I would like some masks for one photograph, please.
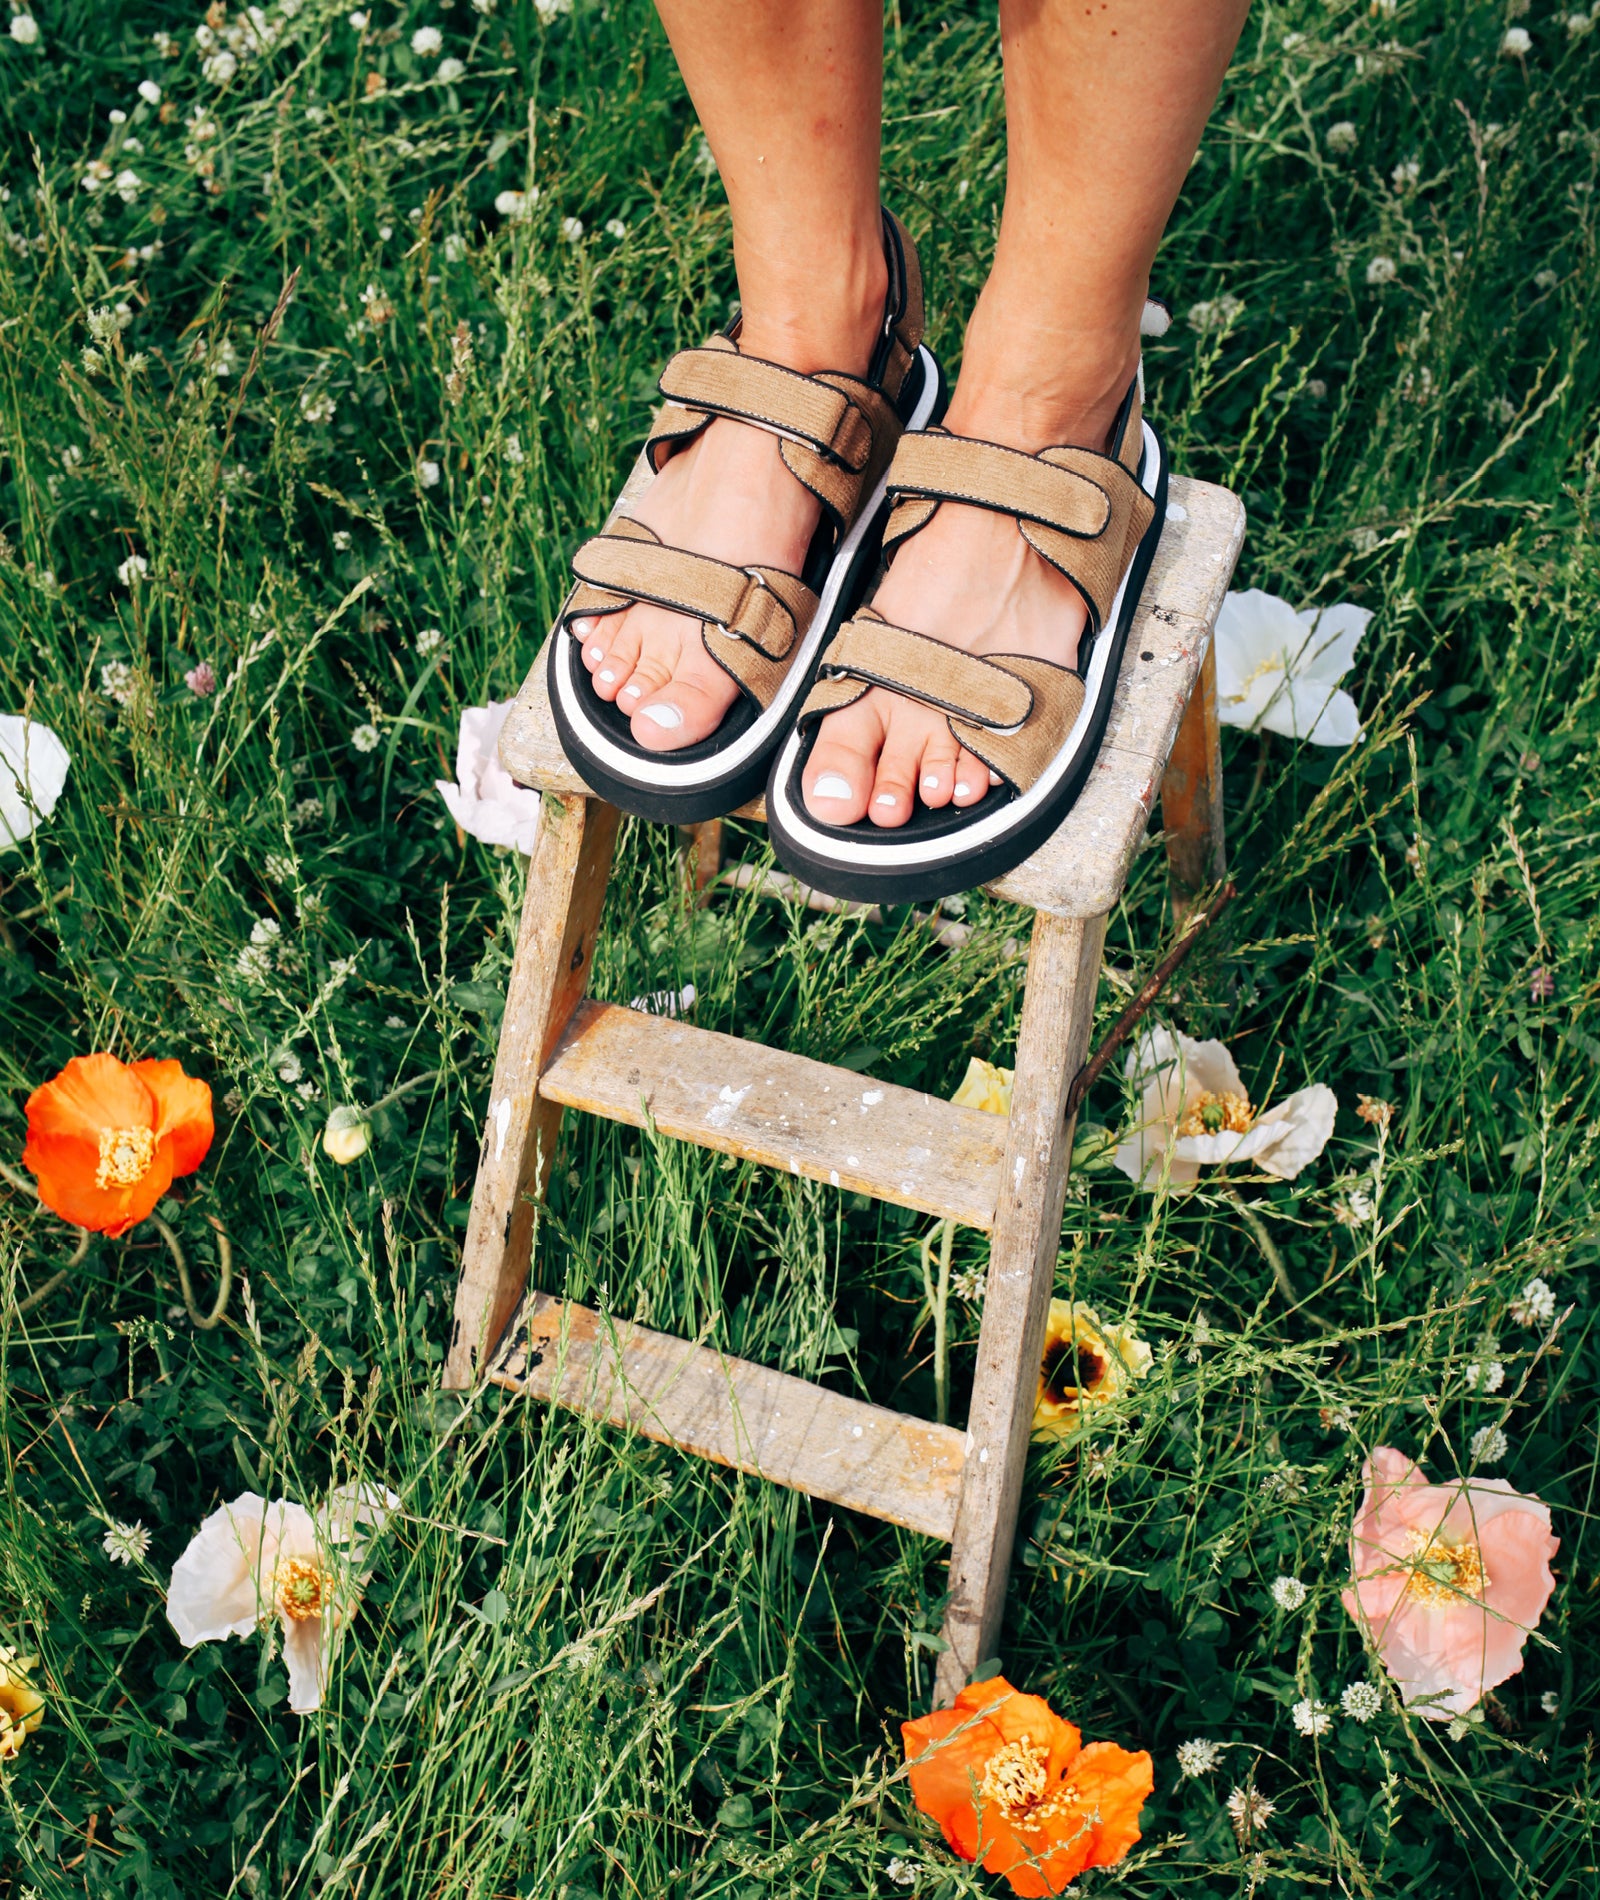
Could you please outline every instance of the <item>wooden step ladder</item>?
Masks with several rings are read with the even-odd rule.
[[[464,1389],[482,1379],[628,1427],[662,1442],[951,1543],[949,1594],[935,1700],[948,1703],[980,1661],[996,1654],[1058,1246],[1073,1132],[1067,1094],[1087,1051],[1107,921],[1160,790],[1166,851],[1178,891],[1193,891],[1224,873],[1219,745],[1211,635],[1243,539],[1244,509],[1226,489],[1174,477],[1163,536],[1130,635],[1106,739],[1087,785],[1066,827],[992,891],[1034,909],[1010,1118],[990,1115],[776,1049],[586,998],[619,815],[588,793],[559,748],[540,657],[505,722],[500,758],[517,781],[551,795],[531,862],[465,1244],[444,1385]],[[966,1430],[916,1419],[527,1288],[534,1217],[568,1107],[663,1133],[988,1231],[991,1256]],[[762,819],[759,801],[739,816]]]

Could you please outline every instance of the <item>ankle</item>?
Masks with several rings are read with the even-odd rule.
[[[1138,327],[1080,328],[1067,323],[998,324],[986,319],[981,302],[968,328],[960,376],[945,423],[953,432],[991,440],[1032,453],[1054,445],[1071,444],[1102,451],[1108,448],[1111,429],[1141,360]]]
[[[882,331],[889,270],[879,238],[867,250],[857,245],[799,267],[794,255],[739,260],[743,320],[740,344],[749,353],[810,375],[828,369],[861,375],[866,372]]]

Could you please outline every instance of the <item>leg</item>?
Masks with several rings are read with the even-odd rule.
[[[741,348],[805,373],[828,369],[864,373],[881,326],[887,281],[879,212],[882,21],[875,0],[660,0],[658,8],[728,193],[744,326]],[[760,562],[798,573],[819,520],[818,503],[783,467],[775,437],[723,418],[665,465],[637,513],[669,542],[740,565]],[[631,711],[636,742],[665,751],[697,742],[714,731],[737,695],[734,684],[705,651],[696,621],[649,605],[579,630],[597,693]]]
[[[500,1037],[455,1306],[455,1323],[443,1377],[446,1389],[470,1387],[508,1322],[528,1278],[534,1200],[542,1193],[554,1153],[562,1111],[538,1097],[537,1082],[557,1039],[585,990],[609,873],[618,813],[598,800],[572,797],[548,801],[532,861]]]
[[[1216,668],[1214,642],[1208,648],[1165,769],[1160,788],[1164,838],[1176,905],[1180,906],[1199,889],[1226,873],[1222,772],[1216,698]]]
[[[949,1646],[940,1658],[934,1702],[949,1705],[978,1662],[996,1654],[1057,1254],[1073,1132],[1065,1110],[1067,1091],[1087,1051],[1107,918],[1065,921],[1040,914],[1035,920],[1019,1042],[1002,1198],[995,1223],[968,1429],[969,1445],[951,1552],[950,1597],[943,1633]]]
[[[946,427],[1032,453],[1055,443],[1102,449],[1138,362],[1140,317],[1153,260],[1244,18],[1247,0],[1093,0],[1001,0],[1008,127],[1007,196],[993,268],[969,324],[962,368]],[[1072,665],[1087,616],[1075,588],[1027,547],[1008,518],[949,503],[899,552],[873,603],[887,619],[980,653],[1014,652]],[[943,716],[878,688],[825,722],[804,776],[807,804],[825,822],[904,824],[918,795],[930,806],[975,804],[994,781],[978,760],[958,747]]]

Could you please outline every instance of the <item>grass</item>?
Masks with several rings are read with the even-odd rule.
[[[0,209],[0,711],[33,709],[71,748],[67,794],[27,848],[0,856],[0,1157],[17,1159],[26,1094],[76,1052],[176,1055],[217,1094],[216,1146],[166,1207],[208,1301],[223,1223],[240,1283],[221,1327],[191,1326],[160,1240],[97,1241],[57,1291],[20,1313],[73,1244],[27,1197],[0,1188],[4,1356],[0,1637],[41,1658],[47,1720],[0,1776],[3,1895],[850,1896],[893,1893],[897,1859],[929,1900],[994,1890],[929,1836],[896,1777],[899,1721],[928,1704],[945,1573],[937,1546],[529,1404],[442,1401],[436,1387],[522,883],[521,862],[458,835],[438,802],[462,706],[512,695],[644,427],[660,362],[723,318],[733,294],[724,197],[648,6],[377,8],[362,34],[324,0],[267,8],[274,41],[219,84],[194,13],[48,0],[36,44],[0,40],[6,198]],[[1239,584],[1374,611],[1354,677],[1366,737],[1346,754],[1229,732],[1227,821],[1239,898],[1162,1004],[1176,1026],[1229,1042],[1256,1100],[1326,1081],[1342,1104],[1330,1148],[1293,1184],[1221,1177],[1159,1203],[1103,1167],[1074,1177],[1057,1286],[1137,1325],[1157,1364],[1108,1424],[1031,1466],[1004,1644],[1007,1671],[1084,1727],[1156,1756],[1144,1842],[1114,1882],[1132,1894],[1588,1895],[1596,1884],[1595,1216],[1597,899],[1596,210],[1600,37],[1539,4],[1526,57],[1500,51],[1515,5],[1259,6],[1156,269],[1179,320],[1147,358],[1154,405],[1181,469],[1240,489],[1252,518]],[[542,1284],[930,1417],[934,1392],[918,1218],[583,1119],[566,1129],[535,1268]],[[974,896],[966,949],[730,893],[689,911],[666,835],[625,829],[594,985],[607,998],[696,982],[698,1020],[947,1093],[973,1052],[1008,1059],[1019,989],[996,950],[1025,920]],[[1398,1710],[1303,1737],[1289,1710],[1369,1672],[1337,1594],[1364,1451],[1391,1442],[1448,1476],[1487,1425],[1509,1440],[1496,1471],[1554,1508],[1559,1583],[1523,1671],[1457,1739]],[[319,1716],[295,1718],[270,1637],[181,1649],[162,1613],[167,1571],[205,1513],[242,1489],[309,1502],[355,1478],[401,1494]],[[952,364],[1000,207],[1004,148],[997,46],[988,8],[891,8],[885,190],[924,248],[933,340]],[[1103,1020],[1171,938],[1161,852],[1148,851],[1112,921]],[[411,1084],[349,1170],[317,1148],[327,1111]],[[1244,1854],[1221,1800],[1251,1778],[1277,1811]],[[99,1544],[109,1519],[150,1528],[148,1560],[117,1570]],[[953,1313],[953,1416],[962,1416],[979,1308]],[[1552,1340],[1511,1313],[1536,1275],[1566,1316]],[[1199,1734],[1228,1747],[1215,1775],[1180,1781],[1174,1747]],[[465,70],[448,84],[409,45],[426,21]],[[1084,1113],[1114,1129],[1133,1107],[1108,1075]],[[1358,1093],[1395,1103],[1386,1140],[1353,1114]],[[1274,1607],[1279,1574],[1305,1581],[1303,1609]],[[1466,1370],[1491,1357],[1506,1371],[1491,1395]],[[958,1234],[958,1284],[985,1255]],[[524,219],[493,205],[538,185]]]

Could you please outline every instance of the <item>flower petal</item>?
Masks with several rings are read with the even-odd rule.
[[[1107,1741],[1088,1744],[1072,1768],[1071,1780],[1078,1790],[1080,1803],[1087,1811],[1099,1813],[1093,1841],[1084,1865],[1109,1866],[1121,1860],[1142,1837],[1138,1823],[1143,1805],[1153,1792],[1153,1762],[1147,1751],[1131,1752]]]
[[[154,1130],[157,1121],[154,1097],[138,1075],[113,1055],[104,1052],[72,1058],[55,1078],[35,1089],[25,1106],[30,1134],[61,1136],[90,1142],[98,1152],[98,1139],[102,1130],[132,1127]]]
[[[188,1076],[175,1059],[144,1059],[132,1065],[132,1072],[147,1086],[154,1101],[156,1114],[155,1128],[158,1142],[171,1144],[171,1174],[175,1177],[194,1172],[208,1152],[214,1133],[212,1093],[207,1082]]]
[[[53,729],[19,715],[0,715],[0,850],[22,843],[32,835],[39,822],[51,815],[64,787],[71,759],[65,745]]]
[[[71,1224],[116,1238],[146,1218],[167,1190],[172,1179],[168,1150],[157,1145],[145,1174],[134,1185],[98,1187],[99,1142],[49,1135],[32,1135],[23,1151],[23,1163],[34,1173],[41,1202]]]
[[[1287,1097],[1260,1117],[1250,1132],[1253,1136],[1257,1128],[1281,1128],[1284,1132],[1268,1145],[1264,1144],[1258,1160],[1263,1171],[1282,1179],[1292,1179],[1323,1152],[1332,1134],[1338,1106],[1335,1094],[1324,1084],[1314,1084]]]
[[[538,835],[542,812],[542,794],[518,785],[499,761],[498,742],[511,702],[489,702],[486,706],[463,708],[460,720],[457,755],[457,784],[437,781],[435,786],[460,829],[488,844],[513,846],[525,855],[531,855]]]
[[[333,1631],[320,1616],[300,1619],[280,1618],[283,1635],[283,1656],[288,1676],[290,1710],[298,1714],[309,1714],[320,1708],[331,1655]]]
[[[264,1522],[268,1509],[267,1500],[255,1494],[243,1494],[210,1514],[172,1568],[166,1606],[170,1623],[187,1647],[233,1635],[248,1635],[257,1625],[265,1607],[261,1576]]]

